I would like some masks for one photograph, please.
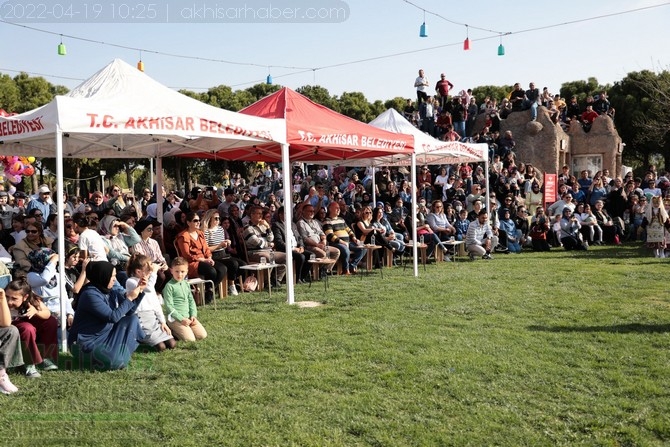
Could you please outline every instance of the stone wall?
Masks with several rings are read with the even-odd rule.
[[[544,107],[539,107],[537,121],[530,121],[530,111],[515,112],[509,115],[507,119],[500,120],[500,135],[510,129],[516,142],[516,153],[518,161],[531,164],[542,172],[557,173],[561,172],[561,167],[566,164],[573,168],[572,157],[584,155],[602,155],[603,169],[609,169],[612,174],[620,172],[622,164],[621,156],[622,148],[621,140],[610,117],[606,116],[601,116],[594,121],[590,132],[585,132],[580,123],[573,123],[567,133],[559,125],[552,122],[547,111]],[[486,118],[484,114],[479,114],[474,131],[479,133],[484,126]]]

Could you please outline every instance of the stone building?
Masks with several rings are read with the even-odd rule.
[[[592,174],[603,169],[609,169],[612,176],[619,175],[622,167],[622,157],[623,145],[611,118],[607,116],[600,116],[594,122],[590,131],[586,133],[579,122],[573,122],[567,132],[550,120],[547,110],[543,107],[539,107],[536,121],[530,121],[530,111],[514,112],[500,122],[501,135],[510,129],[516,142],[516,157],[519,162],[530,163],[542,172],[551,173],[560,173],[563,165],[567,164],[575,175],[587,168]],[[483,128],[486,117],[480,113],[474,131],[479,131]]]

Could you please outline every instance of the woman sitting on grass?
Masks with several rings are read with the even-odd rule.
[[[596,245],[603,245],[603,234],[602,230],[598,224],[589,204],[579,203],[576,208],[574,213],[581,225],[580,231],[584,237],[590,243]]]
[[[623,230],[621,225],[613,220],[604,208],[604,202],[601,200],[597,200],[594,206],[595,210],[593,212],[594,215],[598,224],[602,230],[603,236],[607,243],[612,243],[616,245],[620,245],[623,238]]]
[[[580,238],[580,225],[578,219],[573,214],[571,209],[568,206],[564,207],[560,221],[560,240],[566,251],[567,250],[586,250],[587,248],[582,242]]]
[[[74,321],[68,336],[68,345],[73,356],[80,366],[98,370],[113,370],[126,368],[131,356],[145,336],[139,323],[139,319],[134,312],[141,301],[146,281],[140,280],[138,287],[124,295],[124,291],[116,282],[116,269],[111,263],[104,261],[98,261],[87,264],[86,272],[89,283],[83,287],[80,293]]]
[[[157,279],[157,273],[162,265],[152,262],[148,255],[136,254],[131,257],[128,263],[128,279],[126,283],[126,294],[138,287],[141,281],[145,281],[147,285],[144,290],[144,296],[135,311],[145,336],[140,343],[154,347],[158,351],[175,348],[176,344],[171,331],[167,325],[160,301],[155,291],[155,286]]]
[[[532,217],[529,236],[530,235],[533,248],[534,251],[550,251],[550,246],[547,240],[547,235],[550,229],[550,223],[549,219],[545,214],[544,208],[537,206],[535,215]]]
[[[517,231],[516,226],[514,222],[511,218],[511,211],[507,208],[503,208],[501,214],[501,218],[499,224],[499,230],[505,232],[507,237],[507,247],[510,252],[515,253],[521,253],[521,247],[518,241],[517,236]]]
[[[58,342],[57,332],[58,328],[58,323],[42,300],[32,292],[30,285],[23,279],[11,281],[5,289],[7,303],[14,317],[12,324],[19,329],[20,338],[26,355],[26,365],[25,372],[27,377],[34,378],[41,376],[36,367],[37,364],[45,371],[57,370]]]

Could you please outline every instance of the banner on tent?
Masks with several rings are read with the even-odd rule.
[[[357,134],[327,134],[317,135],[312,132],[301,130],[296,130],[299,136],[301,141],[316,144],[322,144],[325,146],[335,146],[356,147],[381,149],[403,150],[406,146],[406,141],[400,140],[392,140]]]
[[[161,117],[131,116],[119,118],[112,115],[86,112],[89,121],[89,129],[96,130],[122,129],[127,132],[137,131],[142,133],[146,131],[170,131],[181,132],[196,135],[233,135],[272,140],[272,135],[267,131],[250,130],[238,125],[228,124],[208,119],[189,116],[165,116]]]
[[[28,120],[18,119],[14,120],[14,119],[3,120],[0,124],[0,136],[8,136],[25,134],[42,130],[45,128],[42,122],[42,115],[33,119]]]
[[[423,143],[422,147],[425,153],[429,156],[432,152],[448,150],[453,151],[459,155],[468,155],[480,159],[484,159],[485,153],[477,147],[482,145],[467,144],[458,142],[449,142],[443,145],[436,145],[429,143]]]

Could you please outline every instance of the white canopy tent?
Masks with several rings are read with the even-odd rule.
[[[374,180],[374,168],[378,166],[410,166],[412,187],[416,186],[416,162],[427,165],[485,162],[485,173],[489,171],[488,148],[487,144],[476,144],[438,140],[420,130],[413,125],[403,116],[394,109],[388,109],[368,124],[390,131],[414,136],[415,144],[415,153],[410,156],[393,156],[379,157],[362,160],[355,160],[355,166],[373,166],[373,191],[375,187]],[[418,276],[418,251],[415,243],[413,248],[414,270],[414,276]],[[412,201],[412,217],[417,215],[416,201]],[[413,228],[412,240],[417,241],[416,224]],[[489,188],[487,188],[487,205],[489,201]],[[351,159],[347,164],[354,163]]]
[[[57,158],[57,193],[55,198],[59,211],[64,209],[63,196],[63,163],[66,158],[157,158],[158,186],[160,192],[162,180],[161,169],[161,157],[198,152],[211,155],[223,149],[253,147],[257,144],[272,142],[281,144],[287,154],[285,123],[282,119],[268,119],[239,114],[211,106],[172,90],[164,86],[125,62],[116,59],[73,90],[67,96],[58,96],[49,104],[22,114],[0,118],[0,155],[17,155]],[[58,250],[60,254],[60,278],[61,296],[66,296],[64,274],[64,237],[58,239]],[[65,350],[65,313],[61,312],[62,341]],[[58,220],[59,228],[64,229],[64,219],[61,211]]]

